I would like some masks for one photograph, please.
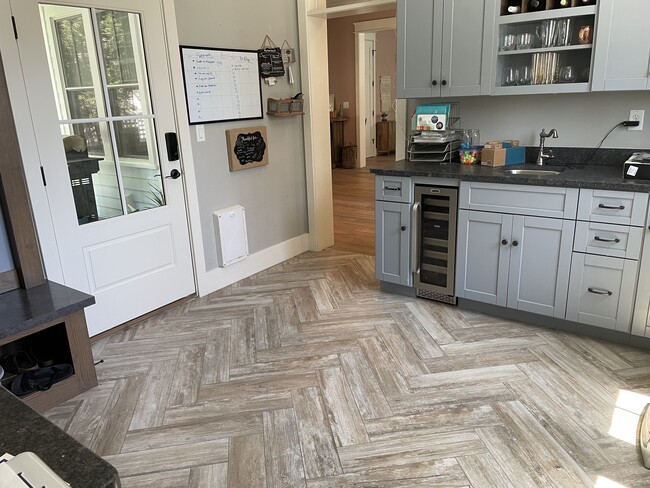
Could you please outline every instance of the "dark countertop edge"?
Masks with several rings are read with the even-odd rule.
[[[3,413],[3,420],[0,426],[0,450],[15,455],[28,451],[34,452],[57,474],[74,488],[109,488],[120,479],[115,467],[84,446],[78,441],[50,421],[33,410],[4,388],[0,386],[0,409]]]
[[[29,289],[18,289],[0,295],[0,340],[28,330],[42,324],[50,322],[83,309],[94,304],[96,300],[93,296],[51,281],[47,281],[43,284]]]
[[[577,188],[650,193],[650,179],[641,183],[637,180],[626,180],[621,177],[620,181],[616,180],[563,179],[561,174],[553,177],[518,176],[514,175],[507,176],[497,173],[506,168],[512,169],[525,165],[511,165],[494,168],[478,165],[474,165],[482,171],[495,171],[490,174],[473,174],[461,173],[461,169],[466,171],[471,167],[457,163],[441,164],[432,171],[430,162],[428,168],[416,169],[411,168],[403,169],[384,167],[369,168],[370,172],[377,175],[391,176],[412,177],[441,178],[456,179],[463,181],[470,181],[501,184]],[[622,174],[622,167],[610,165],[594,165],[592,170],[600,172],[605,168],[614,168]],[[421,164],[403,160],[395,163],[396,164],[405,162],[414,165]],[[549,166],[545,169],[552,169],[555,167]],[[565,171],[585,171],[583,170],[570,170]],[[527,163],[525,167],[531,167]]]

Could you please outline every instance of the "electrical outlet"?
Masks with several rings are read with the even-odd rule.
[[[628,127],[628,130],[641,131],[643,128],[644,114],[644,110],[630,110],[629,116],[628,120],[633,121],[638,121],[639,125],[635,127]]]

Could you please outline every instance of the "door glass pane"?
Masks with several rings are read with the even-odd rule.
[[[118,216],[123,214],[115,162],[112,149],[108,123],[104,122],[99,123],[67,124],[62,124],[61,129],[64,147],[76,211],[79,224],[83,224]]]
[[[82,224],[166,205],[155,133],[155,117],[152,112],[140,18],[137,14],[118,11],[48,5],[41,5],[41,18],[53,87],[56,98],[78,221]],[[76,119],[85,119],[83,123],[69,123]]]
[[[118,157],[123,180],[128,212],[135,212],[165,205],[165,197],[158,158],[158,153],[154,136],[154,127],[152,119],[132,119],[134,120],[118,121],[114,123],[116,135]]]
[[[111,109],[113,116],[122,116],[150,114],[149,93],[139,15],[125,12],[100,10],[95,14],[100,35],[100,49],[105,71]]]

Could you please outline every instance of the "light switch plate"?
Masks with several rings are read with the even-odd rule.
[[[197,142],[203,142],[206,140],[205,137],[205,126],[203,125],[196,125],[196,138]]]

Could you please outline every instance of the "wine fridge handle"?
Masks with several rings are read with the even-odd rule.
[[[411,253],[412,265],[411,267],[412,273],[419,274],[420,270],[419,260],[420,262],[420,241],[419,237],[420,231],[420,202],[415,202],[412,207],[411,212],[411,228],[412,232],[411,239]]]

